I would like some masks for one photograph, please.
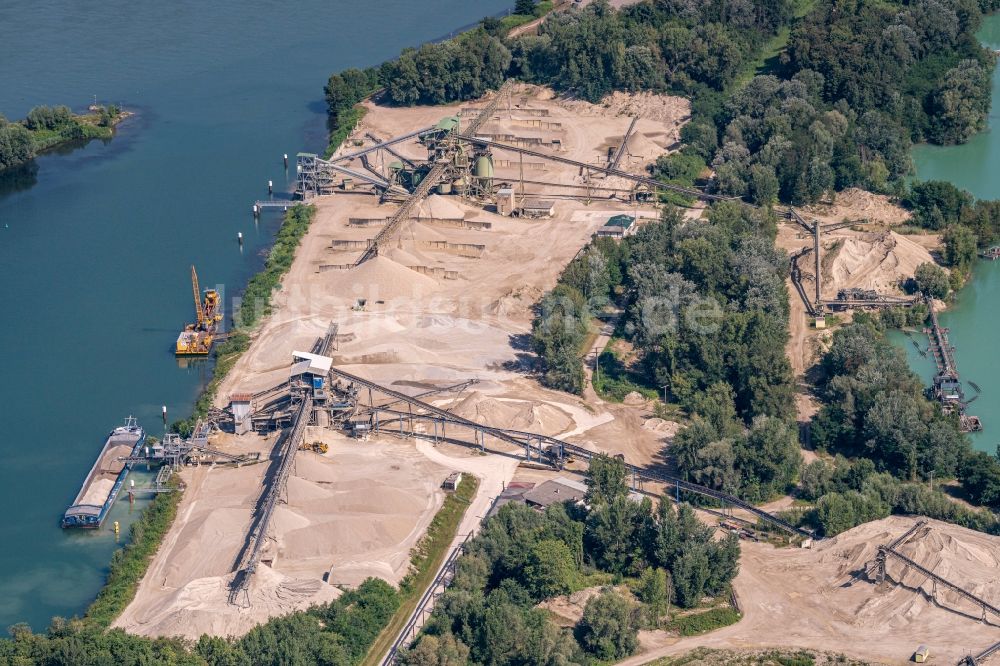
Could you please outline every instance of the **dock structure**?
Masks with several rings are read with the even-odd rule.
[[[1000,246],[992,246],[979,254],[984,259],[994,261],[1000,259]]]
[[[965,432],[980,431],[983,427],[979,417],[967,414],[967,408],[971,400],[967,401],[954,357],[954,349],[948,338],[949,329],[941,326],[931,298],[926,298],[930,326],[924,330],[929,340],[929,350],[935,362],[936,370],[931,389],[932,397],[940,403],[944,411],[958,414],[961,429]]]

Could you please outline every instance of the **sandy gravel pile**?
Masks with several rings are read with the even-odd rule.
[[[414,217],[418,219],[456,220],[460,220],[464,219],[465,211],[461,206],[456,203],[454,197],[446,197],[438,194],[434,194],[429,196],[418,204]]]
[[[103,505],[107,499],[109,493],[114,484],[113,478],[97,478],[90,486],[87,492],[78,504],[93,505]]]
[[[370,301],[383,300],[411,299],[424,297],[437,291],[439,287],[438,282],[433,278],[413,270],[385,256],[380,255],[365,262],[359,267],[343,271],[330,271],[331,279],[327,286],[336,292],[356,298],[366,298]]]
[[[490,304],[489,311],[496,315],[522,315],[527,313],[541,298],[545,294],[542,290],[532,285],[522,285],[511,289]]]
[[[640,132],[634,132],[629,138],[626,144],[626,150],[629,155],[646,158],[648,156],[661,154],[665,151],[665,147],[656,142],[654,138]]]
[[[833,204],[820,204],[804,207],[810,216],[819,217],[822,223],[833,223],[848,220],[857,220],[861,222],[871,222],[889,225],[900,225],[910,220],[911,213],[892,201],[888,196],[873,193],[857,188],[849,188],[836,194]]]
[[[690,115],[690,101],[684,98],[647,92],[634,93],[614,92],[604,98],[601,102],[601,107],[615,115],[638,116],[663,123],[672,123],[681,121]]]
[[[900,293],[899,284],[907,278],[912,277],[919,264],[934,261],[930,254],[924,247],[905,237],[890,231],[876,235],[853,235],[835,240],[827,250],[834,258],[824,260],[824,289],[829,294],[835,295],[836,290],[851,287],[877,290],[883,293]]]
[[[462,417],[488,424],[511,429],[550,434],[563,432],[572,426],[574,422],[571,416],[553,405],[535,401],[502,399],[487,397],[477,391],[471,391],[455,406],[450,409]]]
[[[938,575],[987,600],[1000,601],[1000,543],[996,537],[935,522],[920,529],[912,538],[897,549],[902,554]],[[935,591],[935,584],[922,574],[896,559],[889,559],[886,574],[911,592],[908,596],[899,594],[873,595],[858,608],[856,621],[859,625],[878,624],[889,618],[893,626],[904,626],[913,618],[925,611]],[[818,550],[820,564],[836,568],[838,575],[850,576],[873,561],[877,553],[877,546],[893,540],[899,533],[898,528],[886,529],[886,521],[878,521],[855,528],[821,545]],[[979,616],[979,609],[956,593],[942,587],[936,590],[939,604]],[[914,594],[918,589],[923,595]]]
[[[988,624],[980,623],[981,609],[939,586],[935,600],[933,585],[922,575],[893,558],[887,563],[888,584],[880,590],[863,572],[873,562],[879,545],[888,543],[905,533],[918,519],[914,517],[894,516],[862,525],[814,545],[813,549],[780,548],[744,542],[735,589],[745,618],[739,623],[703,636],[675,641],[621,662],[630,666],[647,663],[652,657],[685,652],[697,646],[744,649],[790,646],[839,652],[868,661],[905,663],[921,643],[929,646],[935,663],[952,664],[971,652],[975,654],[1000,640],[1000,618],[989,617]],[[1000,538],[938,521],[931,521],[897,550],[913,561],[996,605],[1000,602]]]

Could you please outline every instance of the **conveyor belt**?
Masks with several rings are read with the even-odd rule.
[[[239,603],[240,595],[246,593],[260,560],[264,543],[268,533],[271,518],[292,469],[299,441],[302,437],[312,411],[312,399],[307,395],[299,406],[291,429],[283,441],[277,465],[277,469],[263,495],[256,514],[256,520],[248,535],[248,540],[231,586],[229,600],[231,604]]]
[[[965,598],[983,609],[984,615],[987,611],[1000,619],[1000,609],[990,603],[959,586],[941,577],[889,546],[879,546],[879,553],[882,557],[889,556],[894,557],[915,570]]]
[[[462,140],[481,145],[531,156],[575,166],[591,171],[619,177],[649,186],[653,188],[677,192],[703,200],[710,201],[739,200],[739,197],[709,194],[699,190],[666,184],[650,177],[637,175],[620,169],[599,166],[530,149],[522,148],[475,136],[466,133],[461,135]]]
[[[546,445],[556,447],[562,458],[567,453],[589,460],[597,454],[585,448],[548,436],[528,432],[492,427],[469,420],[420,400],[337,368],[331,368],[331,374],[417,407],[437,416],[446,422],[462,425],[527,450],[535,450],[540,456],[549,454]],[[789,532],[805,538],[814,538],[813,534],[734,496],[651,470],[626,463],[626,468],[639,479],[667,484],[681,490],[716,499],[748,511],[760,519]]]
[[[633,132],[634,132],[639,116],[634,116],[624,136],[609,165],[613,169],[617,168],[619,163],[627,148],[627,142]]]

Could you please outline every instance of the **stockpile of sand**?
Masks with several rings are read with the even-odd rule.
[[[452,220],[464,220],[465,210],[452,199],[448,197],[436,194],[429,196],[418,204],[414,217],[421,219]]]
[[[489,305],[489,312],[498,315],[522,315],[528,312],[541,298],[544,292],[540,289],[532,285],[521,285],[508,291]]]
[[[79,504],[100,506],[104,504],[108,497],[110,491],[114,484],[114,479],[110,478],[98,478],[91,484],[86,493],[79,503]]]
[[[391,300],[409,298],[420,298],[436,292],[439,288],[438,282],[431,277],[410,269],[384,256],[380,255],[365,262],[358,267],[342,271],[331,271],[332,278],[329,283],[330,288],[348,298],[366,298],[371,302],[379,300]]]
[[[645,119],[669,125],[682,122],[690,116],[690,101],[684,98],[647,92],[636,93],[614,92],[604,98],[599,106],[580,101],[568,102],[564,104],[571,110],[582,115],[631,116],[640,116]]]
[[[328,603],[339,597],[342,591],[316,578],[297,578],[284,575],[265,565],[261,564],[248,592],[252,612],[248,612],[228,603],[229,586],[232,576],[213,576],[195,579],[171,593],[164,606],[144,617],[142,624],[130,625],[115,624],[132,633],[144,635],[175,636],[196,639],[204,633],[219,636],[237,636],[242,635],[261,622],[262,617],[283,615],[314,605]]]
[[[996,576],[1000,563],[1000,538],[942,523],[932,522],[919,530],[905,543],[897,548],[898,552],[945,579],[988,601],[1000,602],[1000,579]],[[931,604],[935,591],[935,584],[924,575],[897,559],[891,557],[887,562],[887,574],[891,580],[901,584],[891,594],[870,596],[858,609],[855,622],[862,624],[883,622],[888,618],[899,627]],[[905,531],[900,529],[902,520],[896,519],[889,526],[885,520],[863,525],[820,545],[818,551],[820,564],[834,568],[839,576],[852,576],[875,560],[878,545],[888,543]],[[942,586],[937,586],[937,604],[979,617],[980,609],[956,593]],[[908,528],[916,519],[909,519]]]
[[[665,147],[658,144],[649,135],[636,131],[631,135],[626,143],[626,151],[629,156],[645,160],[653,160],[665,152]]]
[[[912,277],[917,267],[923,263],[934,261],[926,248],[892,231],[877,235],[863,236],[851,236],[837,240],[829,246],[830,253],[834,255],[832,261],[824,259],[824,288],[828,294],[839,289],[851,287],[876,290],[882,293],[900,292],[899,284],[907,278]]]
[[[449,409],[462,417],[485,424],[509,429],[543,433],[552,435],[563,432],[573,426],[574,422],[571,416],[553,405],[531,401],[490,398],[477,391],[471,391],[457,404]]]
[[[643,428],[664,436],[669,439],[675,436],[680,429],[680,423],[673,421],[667,420],[657,417],[653,417],[643,421]]]
[[[812,549],[780,548],[754,543],[743,542],[739,573],[733,585],[745,617],[737,624],[696,638],[684,639],[645,654],[645,661],[627,660],[627,664],[647,663],[653,655],[679,654],[696,646],[731,648],[755,648],[789,646],[841,652],[871,662],[902,663],[910,659],[919,644],[929,645],[936,664],[956,663],[963,657],[1000,641],[1000,618],[989,617],[987,625],[980,622],[981,609],[938,586],[935,602],[933,584],[893,557],[887,562],[887,584],[881,589],[864,575],[867,567],[874,563],[879,545],[888,544],[914,526],[918,518],[895,516],[865,524],[814,544]],[[928,521],[927,526],[896,550],[923,567],[996,605],[1000,599],[1000,584],[997,573],[1000,562],[1000,538],[938,521]]]
[[[820,218],[822,223],[834,223],[846,220],[856,220],[860,222],[871,222],[889,225],[900,225],[910,220],[911,213],[892,201],[888,196],[873,193],[857,188],[850,188],[836,194],[834,204],[820,204],[806,207],[805,210],[812,215]]]

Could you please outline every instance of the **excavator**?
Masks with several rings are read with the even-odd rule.
[[[191,278],[196,319],[196,323],[186,325],[177,338],[175,352],[176,356],[206,356],[210,353],[219,323],[223,320],[219,291],[212,289],[205,289],[203,302],[196,269],[192,264],[191,269]]]

